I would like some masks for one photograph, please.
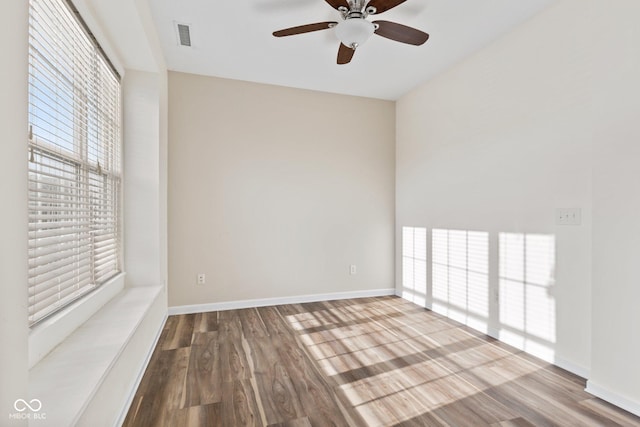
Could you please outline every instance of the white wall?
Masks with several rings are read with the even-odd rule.
[[[157,179],[158,205],[158,219],[159,267],[160,283],[166,288],[168,281],[168,250],[167,245],[168,235],[167,212],[168,144],[168,74],[162,50],[149,5],[148,0],[135,0],[136,10],[146,37],[147,45],[157,69],[156,79],[157,95],[157,112],[153,112],[157,117],[158,122],[157,145],[154,149],[158,155],[158,174]]]
[[[499,296],[499,233],[541,234],[555,237],[556,245],[555,283],[549,285],[555,301],[556,334],[542,337],[551,342],[553,353],[546,356],[584,371],[589,368],[590,308],[591,180],[590,79],[589,75],[590,59],[580,49],[588,51],[588,42],[575,42],[573,34],[582,32],[589,28],[586,21],[577,16],[568,23],[554,15],[573,12],[573,8],[563,4],[540,16],[446,73],[402,98],[397,105],[397,225],[420,225],[430,228],[453,229],[488,232],[491,253],[489,287],[493,303]],[[582,226],[555,226],[555,208],[582,207]],[[499,305],[493,304],[487,331],[504,339],[508,334],[499,318]],[[524,340],[506,340],[525,349]],[[567,46],[575,50],[567,55]]]
[[[167,303],[168,293],[168,191],[168,91],[168,73],[165,67],[159,76],[160,86],[161,87],[159,103],[160,113],[159,154],[159,165],[160,169],[159,184],[159,190],[160,194],[159,201],[159,225],[160,261],[159,265],[162,284],[165,289],[165,303]]]
[[[159,144],[160,124],[160,81],[157,73],[141,72],[128,69],[123,79],[124,131],[124,173],[125,181],[124,194],[125,254],[126,282],[128,286],[161,285],[160,226],[160,148]]]
[[[587,389],[596,393],[640,415],[640,273],[638,268],[640,257],[640,102],[640,51],[638,41],[640,37],[640,3],[628,0],[596,5],[594,9],[599,36],[594,40],[597,56],[594,61],[594,73],[596,80],[593,108],[596,119],[594,123],[593,224],[593,311],[592,368]]]
[[[393,287],[394,147],[394,102],[329,94],[171,72],[169,78],[169,305],[174,306],[341,292],[388,289]],[[206,273],[207,284],[196,286],[197,273]],[[351,263],[358,267],[357,275],[348,274]]]
[[[555,267],[548,271],[543,298],[549,303],[542,312],[534,307],[522,314],[529,323],[554,321],[550,352],[542,355],[571,370],[601,381],[612,394],[619,394],[634,402],[640,402],[639,375],[640,345],[636,325],[640,324],[638,275],[632,268],[640,250],[638,178],[638,76],[637,21],[640,16],[639,6],[631,1],[610,2],[563,0],[441,76],[404,96],[397,104],[397,237],[402,226],[484,231],[489,233],[489,331],[500,337],[513,338],[504,321],[515,308],[506,301],[514,296],[500,293],[500,258],[510,251],[499,247],[500,232],[547,236],[555,241]],[[581,226],[557,226],[554,220],[555,208],[581,207],[583,220]],[[537,353],[536,333],[523,333],[520,341],[511,339],[512,343]],[[399,270],[396,283],[403,288]],[[401,252],[395,253],[399,264]]]
[[[27,339],[28,335],[27,320],[27,138],[27,65],[28,3],[21,0],[13,0],[3,3],[0,18],[0,47],[3,57],[3,65],[0,69],[0,92],[2,96],[0,104],[0,198],[2,205],[0,212],[0,284],[2,291],[0,302],[0,340],[3,344],[0,354],[0,424],[5,425],[25,424],[8,419],[8,414],[16,412],[13,407],[15,400],[21,398],[27,400],[34,397],[27,394],[28,367]]]

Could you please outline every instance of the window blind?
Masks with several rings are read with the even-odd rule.
[[[28,147],[29,177],[29,261],[28,296],[29,324],[34,324],[105,282],[120,271],[120,187],[121,183],[120,124],[120,86],[119,77],[71,3],[66,0],[30,0],[29,33],[29,117],[30,125]]]

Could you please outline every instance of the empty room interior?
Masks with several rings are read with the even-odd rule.
[[[640,426],[640,206],[640,3],[632,0],[249,0],[238,2],[147,0],[8,0],[0,6],[1,79],[0,156],[1,189],[0,254],[0,426],[502,426]]]

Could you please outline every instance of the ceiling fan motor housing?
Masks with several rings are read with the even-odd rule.
[[[335,33],[338,39],[345,45],[354,49],[362,44],[375,32],[375,25],[362,17],[349,17],[335,26]]]

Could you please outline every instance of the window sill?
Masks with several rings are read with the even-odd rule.
[[[29,336],[29,369],[33,367],[59,344],[89,319],[114,297],[124,289],[125,272],[116,276],[92,292],[46,319],[31,329]]]
[[[46,425],[59,426],[74,425],[85,409],[126,346],[149,310],[162,292],[162,286],[129,288],[122,291],[64,340],[52,351],[31,369],[29,381],[30,396],[40,400],[42,404],[41,413],[46,413],[46,420],[39,420],[38,425]]]

